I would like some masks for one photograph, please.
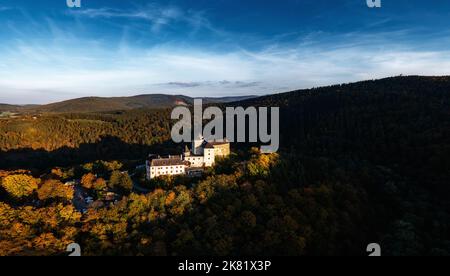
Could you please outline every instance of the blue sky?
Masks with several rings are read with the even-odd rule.
[[[231,96],[253,94],[268,94],[303,88],[404,74],[435,75],[450,75],[450,2],[441,0],[424,1],[414,0],[382,0],[382,8],[369,10],[365,0],[176,0],[169,1],[124,0],[81,0],[83,6],[77,10],[66,7],[66,0],[0,0],[0,102],[17,104],[45,103],[86,96],[121,96],[152,93],[183,94],[193,96]]]

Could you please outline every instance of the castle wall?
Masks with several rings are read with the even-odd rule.
[[[166,175],[180,175],[185,174],[185,172],[186,166],[182,165],[166,166],[149,166],[149,164],[147,164],[147,179],[151,179]]]
[[[211,149],[207,148],[205,149],[204,150],[204,162],[206,167],[210,167],[214,165],[215,161],[215,149]]]
[[[205,161],[204,160],[204,156],[187,156],[186,155],[185,160],[190,162],[192,167],[198,168],[203,167]]]
[[[230,155],[231,153],[231,151],[230,144],[228,143],[224,144],[218,145],[214,145],[215,156],[218,157],[225,157]]]

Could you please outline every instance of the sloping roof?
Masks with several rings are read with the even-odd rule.
[[[151,160],[151,165],[152,167],[169,166],[178,166],[189,165],[188,162],[185,161],[178,158],[166,158],[164,159],[157,159]]]
[[[218,145],[222,145],[231,144],[228,142],[210,142],[210,144],[212,144],[214,146]]]
[[[203,147],[206,149],[213,149],[214,147],[214,145],[210,143],[206,143]]]
[[[202,146],[205,148],[214,148],[214,146],[218,146],[230,144],[228,141],[213,141],[209,142],[204,142],[206,143]]]

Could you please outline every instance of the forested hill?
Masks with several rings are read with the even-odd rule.
[[[233,104],[237,105],[281,106],[281,150],[295,148],[303,154],[311,154],[315,156],[357,156],[378,164],[388,164],[393,167],[403,163],[403,168],[415,168],[413,172],[425,175],[442,176],[447,174],[450,143],[447,138],[450,137],[450,77],[396,77],[292,92],[250,99]],[[169,139],[171,122],[169,110],[158,112],[132,109],[122,113],[107,114],[50,114],[40,117],[36,120],[25,118],[0,121],[0,149],[4,152],[26,148],[53,151],[63,147],[76,148],[84,144],[95,144],[105,136],[118,138],[125,144],[150,145]],[[81,100],[73,100],[79,104],[68,102],[59,104],[51,108],[47,106],[47,110],[93,110]],[[129,107],[137,107],[137,103],[145,106],[145,95],[127,99]],[[104,107],[96,106],[97,110],[124,108],[122,104],[106,104],[109,100],[105,97]],[[157,95],[152,95],[152,102],[156,103]],[[117,103],[123,100],[119,98],[112,98]],[[17,165],[11,160],[10,166]],[[161,99],[158,108],[163,106]]]
[[[384,248],[391,254],[450,254],[450,77],[427,77],[412,76],[389,78],[292,92],[258,98],[236,103],[240,105],[279,106],[281,113],[280,124],[281,152],[285,159],[280,166],[283,173],[277,175],[277,184],[280,189],[287,190],[316,182],[352,185],[354,190],[362,189],[359,199],[366,195],[367,202],[362,204],[367,221],[363,224],[379,234]],[[354,235],[364,232],[360,223]],[[347,206],[341,200],[336,206]]]
[[[0,104],[0,112],[8,111],[11,112],[18,110],[20,108],[19,106],[4,104]]]
[[[125,110],[140,108],[151,108],[168,107],[176,105],[176,101],[184,102],[184,99],[180,97],[165,95],[141,95],[143,96],[125,97],[114,97],[110,98],[94,97],[89,97],[70,100],[46,105],[38,107],[36,110],[40,112],[66,113],[77,112],[83,113],[86,112],[103,112]]]
[[[357,100],[353,103],[357,103],[359,97],[369,97],[377,101],[372,104],[378,104],[384,99],[379,96],[397,95],[410,96],[416,98],[419,96],[429,96],[430,101],[437,96],[443,96],[447,97],[450,90],[450,76],[425,77],[423,76],[399,76],[375,80],[370,80],[352,83],[327,86],[309,89],[298,90],[237,101],[237,103],[244,105],[255,105],[292,106],[303,102],[310,103],[312,99],[318,102],[326,99],[325,96],[333,96],[334,98],[347,97],[351,97]]]
[[[43,105],[31,105],[23,106],[0,104],[0,112],[5,111],[27,113],[93,113],[104,112],[123,111],[146,108],[149,109],[170,108],[179,105],[189,105],[193,104],[194,98],[186,96],[180,95],[150,94],[127,97],[90,97],[80,98]],[[254,96],[235,96],[237,97],[202,98],[205,103],[224,103],[256,97]]]
[[[443,186],[450,178],[450,77],[427,77],[412,76],[408,77],[397,77],[297,91],[242,101],[237,105],[281,106],[281,149],[296,149],[299,153],[317,156],[331,156],[335,158],[358,158],[369,161],[376,165],[382,165],[396,170],[401,173],[427,182],[431,185]]]

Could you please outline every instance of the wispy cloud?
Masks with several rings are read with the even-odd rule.
[[[14,8],[4,6],[0,6],[0,12],[12,10]]]
[[[151,29],[153,32],[157,32],[173,23],[182,23],[189,24],[194,29],[205,28],[212,31],[218,32],[207,19],[206,19],[201,11],[183,10],[176,6],[165,6],[153,3],[155,4],[149,4],[143,7],[126,10],[122,10],[111,8],[107,8],[76,10],[70,10],[69,13],[75,16],[79,16],[91,18],[105,18],[114,19],[121,18],[131,20],[138,20],[147,22],[151,25]]]
[[[223,80],[221,81],[215,81],[193,82],[171,82],[159,84],[156,86],[164,87],[185,88],[208,87],[215,87],[232,88],[230,89],[239,88],[253,88],[261,86],[261,82],[252,81],[254,82],[238,81],[233,81]]]
[[[304,88],[398,75],[450,75],[450,51],[441,46],[450,42],[450,33],[422,34],[418,38],[414,30],[400,29],[367,33],[363,30],[341,33],[328,33],[322,29],[309,32],[289,32],[262,38],[225,32],[213,25],[205,12],[183,10],[179,7],[156,5],[124,10],[110,8],[69,10],[70,14],[77,19],[65,25],[46,17],[36,21],[31,14],[25,18],[28,23],[26,29],[6,24],[5,28],[15,36],[0,45],[0,102],[5,101],[12,103],[40,103],[84,96],[117,96],[150,93],[185,94],[192,96],[218,96],[266,94]],[[120,26],[120,19],[141,23],[154,33],[185,25],[192,31],[200,30],[222,35],[221,39],[210,39],[207,46],[194,43],[196,39],[189,40],[181,46],[176,39],[153,43],[136,43],[135,37],[127,37],[127,23],[119,41],[103,39],[90,34],[83,37],[84,21],[79,18],[110,19]],[[239,40],[245,36],[258,47],[247,47]],[[383,25],[389,21],[378,21],[376,25]],[[211,46],[212,42],[220,45],[219,49]],[[28,29],[32,29],[33,37]]]
[[[129,51],[118,53],[113,50],[107,50],[93,43],[88,50],[81,48],[65,51],[65,45],[56,45],[38,46],[25,44],[19,45],[13,50],[2,49],[2,63],[0,67],[0,85],[3,95],[23,96],[22,103],[38,102],[42,100],[51,101],[89,95],[114,96],[150,93],[187,94],[193,96],[218,96],[275,93],[295,89],[384,77],[401,74],[410,75],[450,75],[450,51],[427,51],[394,44],[382,48],[362,46],[358,42],[351,46],[347,41],[347,47],[336,47],[328,49],[321,49],[290,45],[268,47],[259,51],[240,50],[221,53],[207,51],[199,48],[179,49],[175,45],[142,49],[130,47]],[[52,91],[60,91],[66,94],[56,93]],[[49,91],[44,97],[44,91]]]

